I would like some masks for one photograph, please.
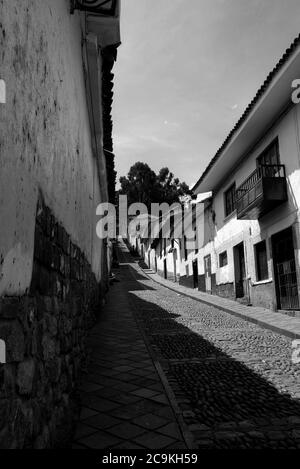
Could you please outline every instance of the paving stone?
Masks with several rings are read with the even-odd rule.
[[[91,392],[99,390],[103,388],[103,386],[99,384],[96,383],[86,382],[84,384],[80,386],[80,391],[87,392]]]
[[[132,394],[142,397],[147,398],[153,397],[153,396],[157,395],[157,392],[150,389],[145,388],[141,388],[139,389],[134,390],[136,391],[132,391]]]
[[[179,450],[183,449],[186,450],[187,448],[185,444],[181,441],[175,441],[175,442],[171,444],[172,445],[166,447],[165,449],[170,450]]]
[[[139,377],[135,377],[137,378],[132,380],[131,379],[130,384],[134,384],[138,388],[146,388],[154,390],[151,387],[151,385],[155,384],[155,381],[151,379],[143,378]]]
[[[265,438],[265,436],[262,432],[256,431],[251,431],[246,434],[249,435],[250,438],[261,440]]]
[[[119,374],[119,371],[111,369],[107,369],[103,370],[96,372],[100,375],[102,375],[108,377],[113,377]]]
[[[247,431],[253,429],[255,426],[254,422],[247,420],[246,421],[242,421],[238,422],[238,426],[240,430]],[[233,426],[232,424],[232,426],[231,429]]]
[[[105,385],[104,380],[105,382],[105,377],[102,376],[95,373],[94,373],[86,376],[86,381],[88,381],[92,383],[95,383],[101,386],[103,386]],[[106,380],[110,381],[109,378],[106,378]]]
[[[174,413],[170,407],[168,406],[164,406],[157,409],[154,409],[153,412],[157,415],[170,420],[175,420]]]
[[[159,382],[156,383],[152,385],[146,386],[149,387],[151,389],[152,389],[159,392],[163,392],[164,389],[161,383]]]
[[[128,383],[129,383],[136,379],[136,375],[129,373],[118,373],[117,377],[119,377],[117,378],[123,382]]]
[[[123,422],[113,427],[109,428],[109,432],[117,436],[118,437],[129,440],[132,440],[139,435],[145,433],[145,429],[138,426],[134,424],[127,422]]]
[[[87,407],[82,407],[80,413],[80,420],[84,420],[84,419],[88,418],[97,414],[97,411],[94,410]]]
[[[120,365],[122,366],[118,366],[112,369],[116,370],[114,371],[121,372],[132,371],[134,368],[132,366],[124,365]]]
[[[213,440],[207,439],[200,439],[202,440],[197,440],[196,444],[197,442],[198,449],[212,449],[214,447],[214,443]]]
[[[118,418],[126,420],[132,420],[137,417],[144,414],[146,412],[142,409],[134,408],[136,409],[134,409],[123,406],[116,409],[109,413],[112,413],[110,414]]]
[[[133,391],[138,390],[138,386],[134,385],[136,384],[128,383],[123,383],[123,382],[121,383],[114,386],[113,385],[113,389],[116,389],[120,391],[129,392]]]
[[[144,428],[154,430],[160,427],[163,427],[167,422],[167,420],[154,414],[150,413],[143,415],[134,419],[133,422],[138,425]]]
[[[150,399],[156,402],[158,402],[164,404],[168,404],[168,399],[165,394],[161,393],[162,394],[153,395],[155,396],[150,397]]]
[[[107,414],[101,413],[98,414],[89,418],[84,421],[84,423],[90,426],[100,429],[107,429],[120,423],[121,421],[118,419],[114,417]]]
[[[279,431],[272,431],[267,433],[267,437],[271,440],[281,440],[285,438],[285,436],[283,432]]]
[[[149,370],[145,371],[147,370],[136,368],[138,369],[134,369],[130,372],[133,374],[137,376],[143,377],[147,377],[147,376],[152,373]]]
[[[86,406],[99,412],[104,412],[112,410],[117,408],[120,405],[118,403],[110,401],[106,399],[97,397],[97,396],[86,396],[83,398],[83,402],[84,402]]]
[[[75,441],[79,440],[83,437],[89,435],[96,432],[95,428],[92,427],[84,423],[79,423],[77,426],[75,434]]]
[[[122,442],[122,440],[106,432],[101,431],[93,434],[82,439],[78,442],[86,446],[91,449],[108,449]]]
[[[112,386],[122,383],[119,380],[108,377],[101,375],[102,376],[96,375],[95,376],[90,378],[92,380],[90,381],[96,382],[104,386],[105,387],[114,387]]]
[[[145,447],[143,447],[131,441],[125,441],[111,448],[114,449],[121,449],[136,450],[134,449],[141,450],[145,450]]]
[[[172,422],[158,429],[159,433],[161,433],[167,436],[174,438],[178,440],[182,439],[182,436],[177,423],[173,422]]]
[[[123,392],[121,393],[113,396],[115,397],[111,398],[116,402],[120,404],[120,405],[123,404],[127,405],[128,404],[132,404],[138,402],[141,398],[138,396],[133,395],[133,394]]]
[[[296,416],[290,416],[292,417],[288,417],[287,420],[289,424],[294,425],[300,425],[300,417]]]
[[[153,432],[148,432],[143,435],[139,437],[135,438],[135,441],[145,447],[149,449],[163,449],[173,443],[174,443],[174,439],[171,438],[167,436],[158,434]]]
[[[197,424],[199,423],[195,424],[189,425],[189,430],[192,431],[199,431],[206,432],[211,430],[212,429],[208,426],[204,424]]]
[[[95,394],[93,395],[99,398],[106,398],[114,402],[117,402],[115,398],[115,396],[116,396],[120,394],[120,391],[117,389],[109,387],[105,387],[100,390],[98,390],[92,394]]]

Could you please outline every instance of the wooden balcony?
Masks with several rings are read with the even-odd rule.
[[[237,219],[258,219],[260,218],[287,200],[287,185],[284,165],[260,165],[236,190],[236,201]]]

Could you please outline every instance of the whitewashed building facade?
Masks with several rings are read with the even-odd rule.
[[[300,63],[300,38],[297,38],[265,81],[235,127],[208,166],[193,189],[197,193],[212,191],[214,196],[205,205],[205,240],[197,255],[198,265],[198,289],[236,299],[241,299],[247,303],[276,310],[299,310],[300,284],[299,280],[300,244],[299,219],[300,185],[300,107],[292,101],[292,82],[299,77]]]
[[[300,106],[292,101],[294,81],[300,78],[300,35],[271,72],[194,187],[192,192],[200,198],[204,192],[208,197],[202,197],[203,210],[196,226],[202,226],[202,241],[196,249],[187,249],[186,239],[158,239],[153,245],[153,239],[135,240],[139,252],[150,267],[165,278],[202,291],[274,310],[298,311],[300,307],[300,234],[299,228],[300,180]]]

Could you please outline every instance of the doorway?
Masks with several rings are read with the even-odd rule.
[[[164,279],[167,279],[167,261],[168,260],[164,259]]]
[[[207,255],[209,256],[204,257],[204,261],[205,279],[205,288],[207,293],[212,293],[211,271],[211,255]]]
[[[272,245],[275,280],[275,285],[277,301],[277,308],[285,310],[295,310],[299,309],[299,304],[298,289],[295,258],[292,226],[291,227],[272,236]]]
[[[173,252],[173,258],[174,274],[174,281],[177,282],[177,253],[176,248]]]
[[[243,242],[233,247],[234,253],[234,261],[235,283],[235,290],[236,298],[243,298],[247,290],[246,281],[245,257],[244,250],[244,244]]]
[[[193,289],[198,288],[198,261],[196,260],[194,260],[192,264],[193,268]]]

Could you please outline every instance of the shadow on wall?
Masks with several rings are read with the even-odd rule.
[[[72,433],[76,403],[74,399],[80,369],[86,357],[86,349],[85,345],[87,332],[99,313],[102,295],[100,287],[83,252],[72,242],[69,235],[40,197],[38,204],[36,219],[34,261],[32,279],[29,294],[22,297],[0,298],[0,337],[6,341],[6,364],[0,366],[0,448],[9,449],[68,447]]]

